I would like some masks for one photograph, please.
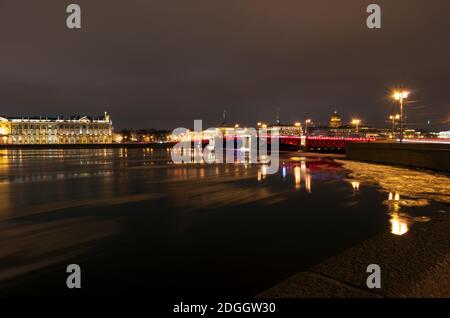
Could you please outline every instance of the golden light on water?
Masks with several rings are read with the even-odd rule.
[[[360,182],[356,181],[352,181],[351,183],[353,190],[358,191],[359,191],[360,187]]]
[[[409,231],[408,220],[404,217],[399,214],[400,206],[400,194],[397,192],[394,193],[390,192],[389,193],[388,201],[390,201],[390,215],[391,233],[395,235],[399,235],[399,236],[403,235]]]
[[[3,182],[0,178],[0,203],[1,201],[0,210],[0,218],[4,218],[8,215],[11,208],[11,202],[10,198],[12,194],[12,188],[10,182]],[[9,150],[3,149],[0,152],[0,176],[7,176],[10,168],[10,159],[8,151]]]
[[[391,226],[391,233],[395,235],[399,235],[399,236],[403,235],[409,231],[408,224],[407,222],[396,213],[393,213],[391,216],[390,222]]]
[[[266,165],[262,165],[258,170],[257,176],[257,180],[260,181],[261,181],[266,178],[268,166]]]
[[[305,187],[308,193],[311,193],[312,192],[311,187],[311,176],[310,174],[306,174],[305,177]]]
[[[304,182],[304,188],[308,193],[312,193],[312,176],[310,173],[305,160],[298,157],[299,162],[301,160],[300,164],[296,163],[287,166],[283,165],[280,169],[280,173],[284,181],[285,180],[289,180],[289,182],[292,182],[292,179],[287,176],[293,176],[293,184],[295,190],[299,190],[303,188],[301,183]],[[267,165],[263,165],[258,169],[257,176],[258,181],[263,181],[266,177],[268,167]],[[291,161],[296,161],[295,159]]]
[[[311,174],[308,172],[306,162],[307,161],[303,160],[301,162],[301,172],[303,175],[305,179],[305,188],[308,193],[311,193]]]
[[[294,168],[295,185],[295,189],[300,189],[301,187],[301,168],[297,166],[297,167]]]
[[[8,150],[6,149],[1,149],[0,152],[0,164],[5,165],[5,167],[9,167],[8,166],[7,164],[9,163]]]
[[[301,165],[301,169],[302,173],[306,174],[307,171],[306,168],[307,170],[306,165],[306,161],[304,160],[302,160]]]
[[[400,194],[397,192],[394,193],[390,192],[389,191],[389,195],[388,200],[391,201],[400,201]]]

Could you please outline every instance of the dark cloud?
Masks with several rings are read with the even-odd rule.
[[[382,125],[394,106],[387,96],[391,87],[405,85],[411,88],[414,107],[408,113],[408,121],[421,127],[430,119],[436,129],[448,128],[450,97],[450,40],[450,2],[446,0],[416,0],[376,1],[382,8],[382,30],[368,30],[365,25],[366,6],[374,1],[352,0],[339,1],[331,0],[117,0],[37,1],[3,0],[0,4],[0,113],[9,115],[95,113],[110,111],[117,127],[163,127],[191,126],[196,118],[204,119],[208,125],[218,124],[225,107],[230,120],[253,125],[257,120],[273,121],[277,106],[281,111],[281,119],[287,122],[307,116],[324,123],[335,108],[347,119],[355,115],[374,125]],[[65,7],[74,1],[82,7],[82,30],[67,30]]]

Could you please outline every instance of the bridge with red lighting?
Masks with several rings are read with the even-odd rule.
[[[349,143],[364,143],[375,142],[375,139],[371,138],[347,137],[327,137],[313,136],[311,137],[306,137],[306,143],[305,148],[309,151],[316,151],[339,150],[345,150]]]
[[[340,152],[344,151],[349,143],[364,143],[375,142],[376,140],[372,138],[346,137],[315,136],[291,136],[281,135],[279,139],[280,150],[291,149],[302,149],[307,151],[330,152],[338,151]],[[249,137],[247,136],[235,136],[231,137],[227,137],[223,138],[224,142],[231,140],[238,142]],[[259,138],[265,139],[270,146],[271,141],[271,136],[259,136]],[[206,139],[201,141],[204,147],[208,144],[209,140]]]
[[[298,136],[280,136],[280,145],[281,147],[285,146],[298,147],[307,151],[344,151],[349,143],[362,143],[375,142],[376,140],[372,138],[348,137],[315,136],[302,137]]]

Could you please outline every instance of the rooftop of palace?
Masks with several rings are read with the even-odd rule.
[[[110,122],[110,117],[106,114],[104,115],[100,115],[95,117],[79,115],[63,116],[0,116],[0,121],[9,122],[79,122],[83,123],[83,122],[87,123],[92,122],[100,122],[105,123]]]

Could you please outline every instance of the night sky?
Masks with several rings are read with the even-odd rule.
[[[386,119],[395,106],[389,97],[392,88],[402,85],[408,87],[412,94],[406,107],[407,121],[415,128],[426,128],[429,119],[433,130],[450,129],[450,0],[308,0],[53,0],[26,1],[22,0],[0,0],[0,115],[61,115],[81,114],[96,115],[108,110],[116,128],[158,128],[193,127],[193,119],[203,119],[208,127],[222,122],[223,109],[227,110],[228,122],[253,125],[258,121],[273,122],[279,106],[281,121],[287,123],[310,116],[315,122],[326,122],[333,110],[337,110],[346,122],[356,115],[366,124],[390,126]],[[382,30],[369,30],[366,26],[366,6],[375,2],[382,7]],[[66,5],[76,3],[82,7],[82,30],[69,30],[66,26]]]

